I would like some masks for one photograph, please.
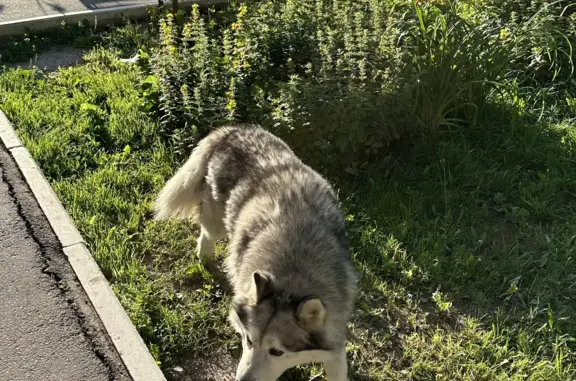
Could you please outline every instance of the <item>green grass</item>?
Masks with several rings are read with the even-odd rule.
[[[365,313],[378,321],[397,326],[386,332],[403,347],[402,364],[411,366],[401,375],[384,364],[382,372],[391,379],[502,380],[571,380],[576,376],[574,366],[576,326],[571,318],[575,313],[576,288],[573,257],[575,251],[576,203],[576,173],[574,169],[576,133],[571,125],[545,126],[513,125],[505,129],[488,126],[434,142],[419,143],[407,154],[387,164],[384,177],[380,171],[369,184],[357,186],[357,193],[349,202],[356,214],[351,228],[355,235],[353,243],[357,260],[364,275],[364,290],[368,290]],[[384,314],[369,304],[371,298],[386,300]]]
[[[389,152],[354,175],[330,176],[340,195],[349,225],[354,260],[362,274],[360,297],[351,327],[349,358],[352,380],[573,381],[576,375],[576,129],[569,115],[556,112],[550,122],[536,121],[526,109],[523,116],[509,110],[504,98],[475,125],[438,134],[412,137],[396,144]],[[31,70],[11,70],[0,73],[0,107],[15,124],[23,141],[38,162],[87,241],[92,252],[129,315],[164,370],[180,365],[189,372],[190,359],[238,354],[239,342],[226,320],[230,292],[219,268],[206,270],[194,257],[197,230],[193,226],[171,222],[158,223],[151,220],[151,202],[182,159],[173,140],[166,137],[160,123],[144,110],[148,99],[138,89],[146,74],[117,60],[120,51],[125,55],[138,44],[127,44],[126,50],[95,48],[86,58],[87,64],[49,74]],[[285,379],[304,380],[320,371],[317,367],[291,372]]]

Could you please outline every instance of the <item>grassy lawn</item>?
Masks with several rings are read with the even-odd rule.
[[[457,125],[434,134],[414,134],[398,142],[353,173],[329,175],[339,192],[348,221],[354,260],[362,274],[362,290],[351,327],[349,357],[352,380],[570,381],[576,379],[576,162],[576,128],[569,112],[549,110],[549,117],[536,119],[533,110],[517,110],[504,97],[495,101],[475,125]],[[171,370],[177,366],[194,373],[202,360],[216,365],[237,356],[240,343],[226,321],[229,293],[220,269],[205,269],[194,257],[197,229],[186,224],[151,221],[151,202],[184,157],[179,142],[168,133],[165,123],[146,110],[149,94],[141,90],[149,78],[146,70],[117,60],[135,44],[114,42],[94,49],[86,57],[86,64],[49,74],[34,70],[6,70],[0,73],[0,107],[15,124],[23,141],[38,162],[90,246],[91,251],[162,369],[176,379],[185,379]],[[321,369],[309,367],[288,373],[287,380],[307,380]],[[126,39],[134,42],[136,34],[132,28]]]

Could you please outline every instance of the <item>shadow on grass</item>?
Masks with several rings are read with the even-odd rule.
[[[576,135],[568,126],[527,124],[505,117],[499,125],[452,132],[434,141],[421,141],[403,153],[395,153],[384,159],[382,169],[365,171],[355,179],[355,184],[341,191],[349,214],[351,241],[357,264],[362,273],[362,289],[352,342],[358,346],[361,360],[370,364],[359,363],[358,378],[367,369],[388,366],[398,370],[409,366],[414,356],[403,353],[403,339],[414,333],[425,331],[431,336],[436,325],[449,332],[459,332],[471,316],[488,329],[495,324],[505,345],[517,351],[537,354],[533,358],[554,360],[555,356],[554,340],[560,337],[568,352],[559,362],[568,364],[575,355],[573,344],[576,333],[576,323],[568,317],[576,315],[576,264],[573,260],[576,248],[576,157],[574,150]]]

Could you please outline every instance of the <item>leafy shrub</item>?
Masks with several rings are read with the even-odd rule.
[[[384,0],[371,0],[330,2],[316,1],[267,1],[240,5],[232,23],[214,23],[201,16],[197,7],[182,27],[178,26],[170,15],[160,23],[161,47],[152,57],[152,72],[158,78],[159,112],[165,129],[185,147],[218,125],[229,121],[259,123],[288,140],[299,151],[318,164],[330,161],[351,164],[364,156],[377,152],[399,137],[406,123],[400,123],[403,115],[398,89],[402,57],[396,43],[399,33],[388,20],[391,14]]]

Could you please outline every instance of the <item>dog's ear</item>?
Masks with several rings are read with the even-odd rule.
[[[253,304],[259,304],[262,300],[273,292],[273,287],[272,282],[270,277],[262,273],[258,272],[254,272],[253,275],[254,290],[253,296],[255,303]]]
[[[302,300],[296,310],[296,316],[302,327],[308,331],[317,331],[323,329],[326,321],[326,310],[324,305],[318,297],[310,296]]]

